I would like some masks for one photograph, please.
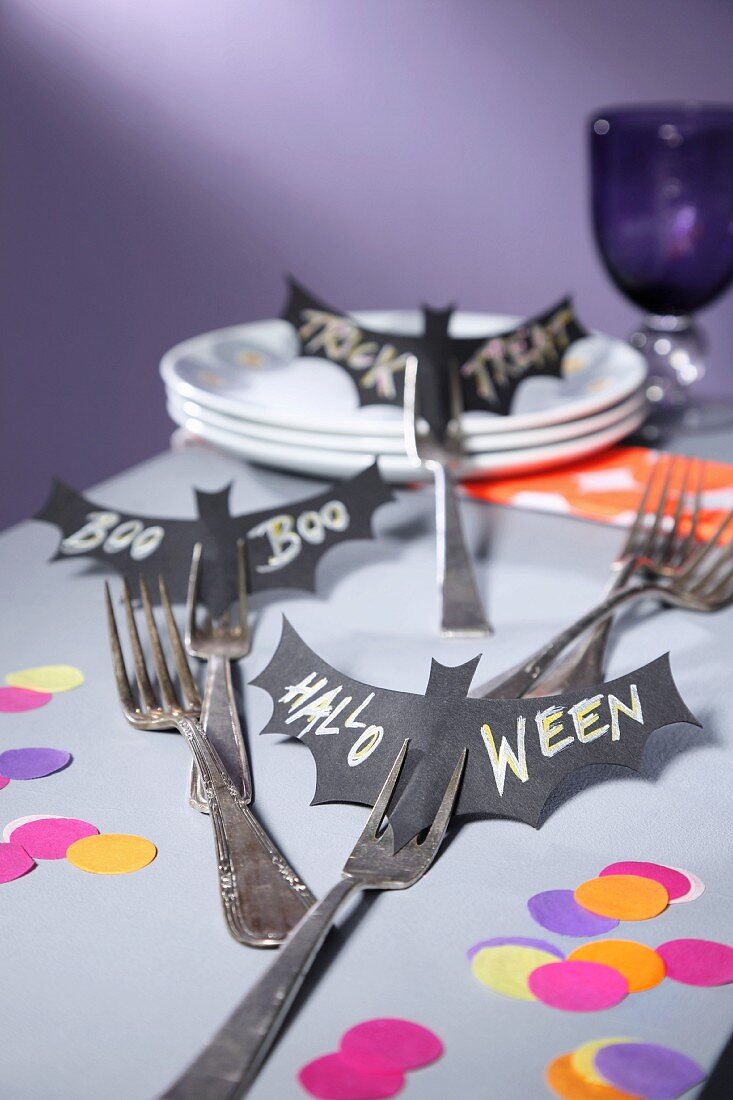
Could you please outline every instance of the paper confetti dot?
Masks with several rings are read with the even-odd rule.
[[[33,858],[20,846],[12,843],[0,843],[0,883],[6,883],[21,877],[34,868],[36,864]]]
[[[600,877],[611,875],[632,875],[653,880],[661,884],[666,889],[670,902],[688,893],[690,886],[690,881],[685,875],[677,870],[667,866],[650,862],[625,861],[612,864],[600,871]]]
[[[378,1074],[365,1072],[348,1063],[337,1053],[331,1053],[314,1060],[302,1068],[298,1075],[299,1082],[307,1092],[321,1100],[380,1100],[394,1096],[401,1090],[405,1082],[404,1073]]]
[[[469,961],[483,948],[507,945],[524,946],[547,952],[559,959],[565,959],[562,951],[548,941],[520,936],[506,936],[504,937],[497,937],[480,942],[468,949],[467,954]]]
[[[0,712],[9,713],[18,713],[37,709],[48,704],[52,698],[52,694],[18,687],[0,687]]]
[[[89,823],[79,819],[67,818],[56,818],[47,816],[19,825],[10,834],[11,841],[22,846],[35,859],[63,859],[70,845],[79,839],[98,833],[96,827]]]
[[[471,969],[475,977],[494,991],[508,997],[531,1001],[536,999],[528,984],[529,975],[539,967],[551,962],[560,965],[554,954],[531,947],[507,945],[481,949],[471,960]]]
[[[62,815],[52,815],[44,814],[42,815],[33,815],[16,818],[5,825],[2,832],[2,842],[9,842],[12,834],[19,826],[31,821],[44,820],[48,818],[58,818]]]
[[[606,940],[582,945],[569,954],[569,960],[595,962],[611,967],[624,976],[628,984],[629,992],[637,992],[652,988],[660,983],[665,977],[666,969],[664,961],[656,951],[645,945],[634,941],[620,940]]]
[[[425,1066],[438,1059],[444,1052],[443,1044],[434,1032],[418,1024],[403,1019],[381,1018],[361,1023],[348,1030],[341,1039],[340,1052],[346,1061],[368,1072],[389,1073],[412,1070]]]
[[[528,981],[529,989],[538,1000],[551,1007],[574,1012],[597,1011],[611,1007],[621,1002],[628,993],[628,983],[622,974],[608,966],[596,962],[574,961],[563,961],[540,966],[529,975]]]
[[[570,1054],[570,1059],[572,1067],[584,1080],[591,1084],[602,1085],[608,1084],[600,1075],[595,1066],[595,1055],[601,1049],[607,1046],[619,1043],[630,1043],[638,1041],[627,1037],[608,1037],[589,1041],[583,1044]]]
[[[703,939],[684,938],[666,942],[658,947],[657,951],[665,963],[668,975],[671,979],[684,984],[696,986],[712,986],[730,983],[733,979],[733,947],[725,944]]]
[[[563,1100],[640,1100],[626,1092],[622,1092],[609,1085],[594,1083],[586,1080],[574,1070],[570,1054],[565,1054],[553,1060],[546,1068],[545,1074],[547,1082],[552,1091]]]
[[[24,748],[6,750],[0,754],[0,771],[11,779],[26,780],[44,777],[60,770],[67,766],[71,759],[71,753],[53,748]]]
[[[0,790],[7,786],[10,781],[9,777],[4,775],[0,775]]]
[[[81,685],[84,681],[84,677],[80,670],[68,665],[48,665],[25,669],[5,676],[6,683],[17,688],[22,688],[52,694],[68,691]]]
[[[705,886],[701,879],[696,875],[686,870],[679,868],[672,868],[685,876],[688,880],[690,885],[688,892],[684,895],[670,900],[670,904],[680,904],[690,902],[698,899],[705,892]]]
[[[667,907],[669,899],[666,889],[656,881],[631,875],[610,875],[589,880],[581,884],[574,892],[575,900],[582,906],[599,915],[624,920],[642,920],[655,917]]]
[[[98,834],[86,834],[69,846],[65,853],[70,863],[82,870],[97,874],[113,875],[130,873],[141,869],[151,863],[157,855],[157,848],[151,841],[139,836],[124,834]]]
[[[691,1059],[679,1052],[657,1044],[645,1043],[625,1043],[608,1046],[598,1051],[595,1059],[596,1067],[603,1077],[616,1087],[642,1096],[650,1100],[672,1100],[702,1081],[706,1075],[701,1067]]]
[[[585,936],[593,936],[607,933],[618,926],[618,920],[598,915],[581,906],[575,899],[573,891],[568,889],[555,889],[536,894],[527,903],[527,907],[533,919],[543,927],[558,934],[576,937]]]

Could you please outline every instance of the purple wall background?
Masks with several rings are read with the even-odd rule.
[[[609,102],[687,98],[733,100],[733,4],[721,0],[231,0],[5,0],[0,48],[0,98],[4,105],[3,266],[2,522],[19,519],[40,507],[53,472],[82,488],[164,448],[170,431],[156,365],[162,352],[176,341],[210,328],[276,314],[283,296],[281,273],[288,268],[336,303],[363,308],[458,300],[465,308],[531,313],[570,288],[587,323],[624,336],[636,316],[607,282],[594,254],[588,223],[584,122],[589,110]],[[728,296],[705,315],[716,357],[707,392],[733,392],[733,300]]]

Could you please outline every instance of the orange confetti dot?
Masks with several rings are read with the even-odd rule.
[[[659,915],[669,904],[669,896],[667,890],[659,883],[653,880],[631,875],[609,875],[589,880],[581,884],[574,892],[575,900],[583,907],[596,914],[621,920],[645,920]]]
[[[666,968],[663,959],[651,948],[635,941],[615,940],[603,940],[586,943],[569,953],[568,960],[574,960],[600,963],[616,969],[626,979],[631,993],[653,988],[665,978]]]
[[[618,1090],[610,1085],[598,1084],[587,1081],[576,1072],[572,1065],[570,1054],[564,1054],[553,1060],[546,1068],[545,1074],[547,1082],[552,1091],[563,1100],[639,1100],[639,1098]]]

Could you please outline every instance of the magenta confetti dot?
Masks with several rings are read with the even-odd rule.
[[[536,894],[527,901],[527,907],[532,918],[543,927],[558,934],[576,937],[586,937],[604,934],[616,928],[619,923],[618,919],[601,916],[587,910],[576,901],[572,890],[564,889],[555,889]]]
[[[10,835],[11,842],[20,845],[35,859],[65,859],[67,848],[78,839],[96,834],[100,831],[91,824],[82,820],[69,818],[53,818],[49,817],[35,820],[18,826]]]
[[[43,692],[10,686],[2,686],[0,690],[0,712],[11,713],[17,713],[37,709],[49,703],[53,697],[51,693]]]
[[[379,1074],[362,1070],[344,1060],[339,1053],[332,1053],[319,1058],[309,1063],[300,1070],[298,1079],[305,1090],[321,1100],[382,1100],[396,1095],[403,1087],[405,1080],[404,1074],[400,1072],[385,1074]]]
[[[733,947],[714,941],[699,939],[685,938],[666,942],[655,950],[661,956],[665,964],[668,977],[680,983],[695,986],[715,986],[733,982]]]
[[[617,970],[603,964],[581,961],[565,961],[541,965],[529,975],[528,986],[533,995],[544,1004],[559,1009],[576,1012],[597,1011],[611,1007],[621,1002],[629,992],[627,980]]]
[[[353,1027],[343,1035],[340,1045],[340,1052],[344,1060],[367,1072],[388,1073],[413,1070],[429,1064],[441,1056],[444,1050],[443,1043],[434,1032],[418,1024],[402,1019],[380,1018],[364,1022]]]
[[[529,947],[549,953],[561,960],[565,958],[563,952],[548,941],[532,938],[516,936],[497,937],[477,943],[467,950],[467,956],[470,961],[481,949],[509,945]]]
[[[0,771],[11,779],[26,780],[44,777],[60,770],[67,766],[71,759],[71,754],[67,751],[50,748],[25,748],[6,750],[0,754]]]
[[[635,1042],[611,1044],[598,1050],[593,1060],[600,1075],[617,1089],[652,1100],[672,1100],[686,1092],[704,1079],[705,1073],[698,1064],[678,1051],[656,1044]]]
[[[23,848],[16,844],[10,843],[0,843],[0,883],[5,883],[20,878],[35,867],[35,861]]]
[[[681,872],[670,867],[652,862],[634,861],[621,861],[605,867],[600,873],[600,877],[611,875],[631,875],[651,879],[661,884],[667,891],[671,901],[682,897],[690,891],[691,884],[689,879]]]
[[[9,777],[4,775],[0,775],[0,790],[7,786],[10,781]]]

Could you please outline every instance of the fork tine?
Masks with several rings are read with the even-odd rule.
[[[196,633],[196,610],[200,579],[202,548],[202,542],[197,542],[193,549],[188,581],[186,607],[185,630],[185,643],[189,648],[193,643],[192,641]]]
[[[386,780],[375,801],[373,808],[355,847],[364,842],[373,841],[376,837],[381,823],[398,780],[409,744],[409,737],[404,741]]]
[[[466,761],[468,750],[464,748],[448,784],[435,817],[425,838],[418,846],[420,851],[428,862],[433,858],[443,839],[453,810]]]
[[[201,698],[187,660],[182,640],[174,617],[165,579],[161,574],[158,579],[161,602],[163,608],[172,652],[182,691],[187,707],[201,711]]]
[[[661,459],[657,456],[653,462],[645,485],[642,494],[632,526],[618,556],[622,559],[631,555],[634,551],[634,544],[642,526],[652,487],[657,475]]]
[[[706,599],[714,599],[717,592],[724,587],[727,582],[730,567],[733,556],[733,543],[729,543],[722,551],[718,557],[710,562],[700,575],[693,574],[693,584],[689,586],[689,591],[694,595]]]
[[[132,715],[138,711],[127,674],[118,630],[112,602],[109,584],[105,581],[105,597],[107,616],[108,632],[118,695],[124,711],[127,716]]]
[[[712,536],[703,544],[699,547],[698,551],[694,554],[690,563],[684,571],[683,576],[688,577],[693,571],[697,569],[700,565],[716,547],[720,538],[733,519],[733,508],[730,510],[720,523]]]
[[[675,557],[680,544],[679,535],[679,526],[686,499],[693,463],[692,458],[686,458],[681,483],[679,487],[677,501],[672,519],[672,523],[668,530],[663,537],[658,556],[661,565],[671,564]]]
[[[249,629],[247,579],[247,556],[246,543],[244,539],[237,539],[238,586],[238,613],[239,621],[235,628],[249,644]]]
[[[662,531],[666,507],[668,500],[673,471],[677,468],[677,456],[668,456],[668,460],[659,498],[650,530],[646,542],[643,556],[650,557],[654,556],[656,540]]]
[[[173,683],[170,676],[160,639],[146,582],[141,575],[139,583],[142,604],[150,638],[152,656],[164,709],[170,711],[181,708],[180,706]]]
[[[705,461],[698,461],[698,473],[693,504],[690,519],[689,531],[680,548],[678,561],[681,563],[685,562],[691,553],[697,537],[697,528],[701,507],[702,493],[707,465]]]
[[[132,651],[136,678],[143,707],[148,713],[157,708],[157,700],[150,681],[132,606],[129,585],[125,578],[123,588],[123,601]]]

